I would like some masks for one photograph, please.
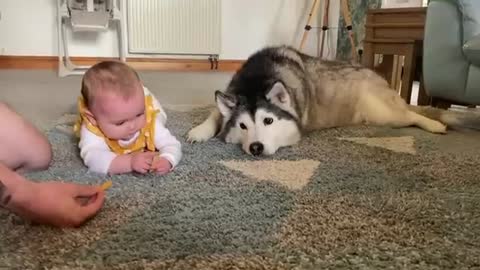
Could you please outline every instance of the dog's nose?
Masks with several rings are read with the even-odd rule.
[[[262,143],[258,142],[255,142],[250,145],[249,149],[252,155],[257,156],[262,154],[264,149],[264,147]]]

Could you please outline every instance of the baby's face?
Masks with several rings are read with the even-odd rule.
[[[117,94],[107,91],[98,96],[95,97],[95,101],[91,109],[97,125],[108,138],[116,140],[128,140],[132,138],[138,130],[144,127],[146,123],[144,94],[142,90],[139,90],[133,95],[127,98]]]

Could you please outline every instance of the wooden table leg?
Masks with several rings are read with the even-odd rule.
[[[375,56],[373,47],[374,45],[370,42],[365,42],[364,47],[363,55],[362,58],[362,62],[363,66],[369,68],[373,69],[374,67],[374,56]]]
[[[393,76],[393,55],[384,54],[383,56],[382,63],[376,67],[375,66],[375,71],[387,80],[387,81],[390,85],[392,84]]]
[[[400,96],[408,103],[406,104],[410,104],[411,92],[413,81],[415,64],[416,62],[415,43],[408,44],[408,46],[407,51],[405,57],[403,74],[402,83],[400,94]]]
[[[424,85],[423,75],[420,75],[419,91],[418,94],[417,105],[421,106],[430,105],[431,103],[431,99],[427,94]]]

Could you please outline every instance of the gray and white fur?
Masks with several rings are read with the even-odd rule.
[[[225,91],[215,91],[216,107],[204,122],[189,131],[187,140],[191,142],[205,141],[217,135],[228,143],[241,144],[244,151],[254,155],[270,155],[275,153],[279,148],[297,143],[305,132],[327,128],[360,124],[396,127],[416,126],[433,133],[446,133],[447,125],[480,128],[480,115],[454,112],[427,107],[410,106],[393,90],[383,78],[368,68],[337,61],[324,61],[302,53],[288,46],[266,47],[251,55],[229,83]]]

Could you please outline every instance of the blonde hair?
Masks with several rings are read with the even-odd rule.
[[[131,96],[137,89],[140,84],[140,79],[136,71],[125,63],[117,61],[104,61],[96,64],[87,70],[82,79],[81,92],[83,98],[86,106],[90,107],[94,100],[96,94],[100,91],[111,91],[126,97]]]

